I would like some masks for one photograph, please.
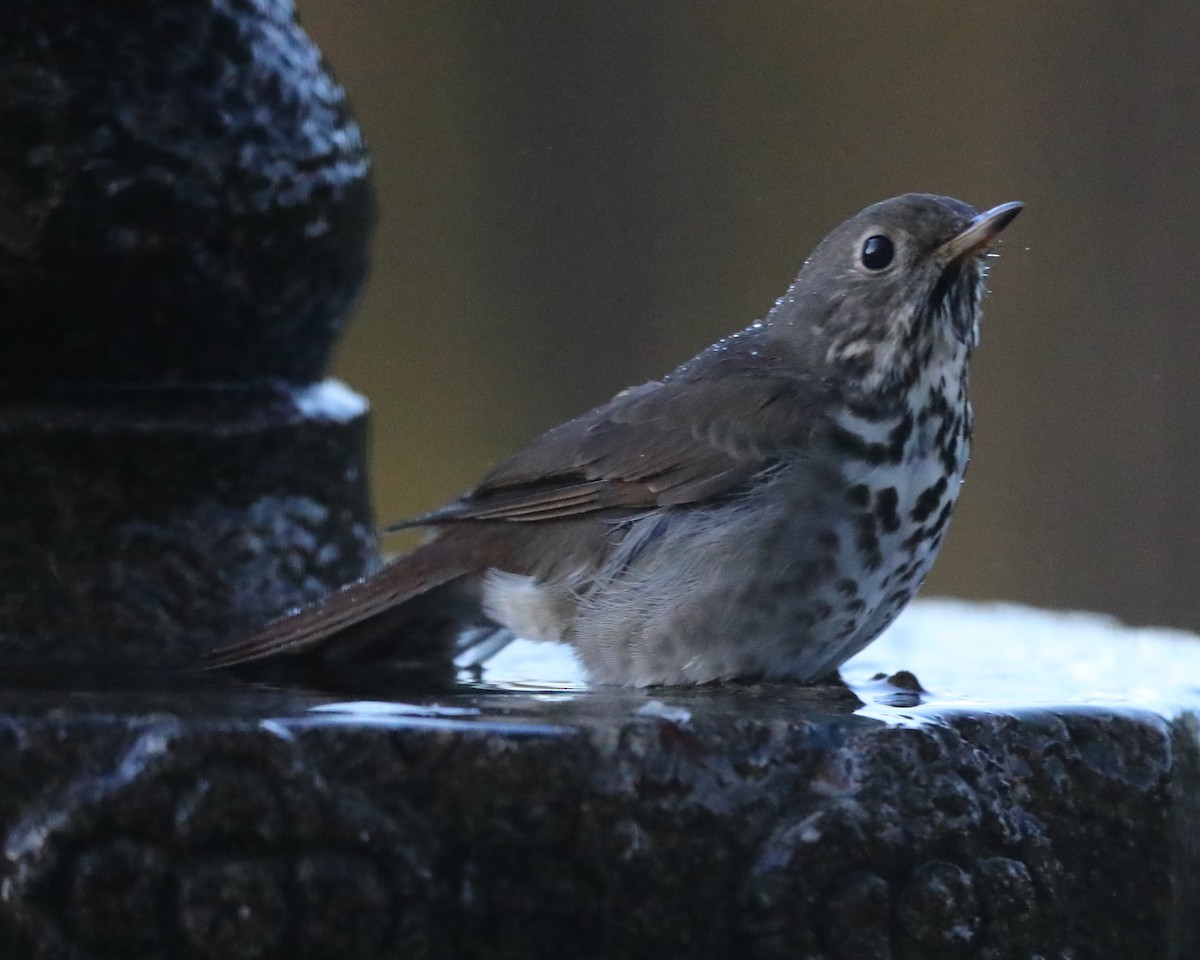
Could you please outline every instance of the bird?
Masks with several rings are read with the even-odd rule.
[[[373,574],[202,657],[207,669],[294,654],[322,662],[391,660],[492,650],[514,637],[569,644],[592,683],[642,687],[740,680],[824,682],[885,629],[917,592],[936,558],[962,485],[973,430],[968,367],[978,340],[988,252],[1024,205],[1012,201],[981,211],[952,197],[913,192],[872,204],[833,229],[813,250],[793,282],[763,318],[714,344],[658,380],[623,390],[601,406],[549,430],[487,473],[477,485],[440,508],[387,528],[425,528],[430,538]],[[429,649],[413,638],[421,631],[437,639]]]

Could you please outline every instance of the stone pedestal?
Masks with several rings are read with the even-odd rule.
[[[159,0],[151,4],[70,0],[7,0],[0,9],[0,282],[6,334],[0,356],[0,380],[7,382],[172,383],[313,382],[325,375],[332,341],[356,299],[366,267],[366,238],[373,216],[366,149],[342,91],[326,71],[319,52],[297,25],[290,0]]]
[[[0,306],[4,322],[0,358],[0,656],[6,668],[72,664],[153,669],[186,662],[210,645],[369,572],[378,560],[365,476],[365,402],[338,384],[323,382],[334,339],[362,285],[373,206],[365,147],[341,92],[283,0],[166,0],[149,4],[96,3],[89,0],[15,0],[0,7]]]
[[[304,389],[181,388],[36,392],[0,400],[0,538],[0,580],[8,586],[0,596],[0,655],[6,669],[90,664],[111,670],[188,664],[199,652],[272,615],[314,600],[369,570],[377,557],[365,472],[365,402],[338,383],[325,383]]]

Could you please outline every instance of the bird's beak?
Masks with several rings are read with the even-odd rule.
[[[954,236],[935,251],[935,256],[946,261],[963,259],[982,253],[1005,227],[1016,217],[1023,208],[1022,202],[1007,202],[975,216],[961,232]]]

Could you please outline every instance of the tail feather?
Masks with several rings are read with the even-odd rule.
[[[487,555],[488,542],[478,537],[457,536],[450,532],[398,558],[373,575],[345,586],[312,606],[273,621],[251,636],[208,652],[201,657],[198,666],[202,670],[218,669],[282,654],[306,652],[325,641],[333,641],[343,634],[388,614],[412,599],[490,565]]]

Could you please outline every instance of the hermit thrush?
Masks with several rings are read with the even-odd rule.
[[[1022,207],[1009,202],[982,213],[951,197],[910,194],[872,205],[834,229],[816,248],[787,292],[762,320],[714,345],[660,380],[624,390],[607,403],[546,433],[494,469],[473,489],[440,509],[399,525],[432,528],[434,538],[365,579],[208,657],[213,666],[299,651],[333,657],[407,659],[415,633],[436,624],[467,641],[514,636],[570,643],[594,681],[635,685],[699,683],[728,677],[819,681],[877,636],[916,593],[942,544],[967,463],[973,416],[968,397],[968,362],[978,336],[986,250]]]

